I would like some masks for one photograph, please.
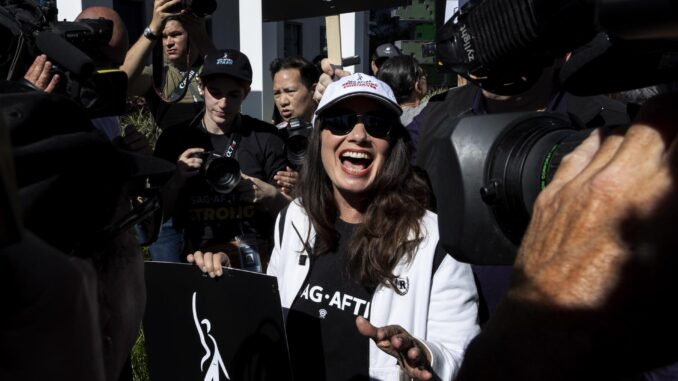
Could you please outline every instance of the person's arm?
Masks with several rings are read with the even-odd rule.
[[[162,32],[161,28],[165,19],[169,16],[175,14],[166,12],[166,10],[180,3],[182,0],[154,0],[153,15],[149,27],[152,33],[156,36],[157,40],[153,41],[147,38],[142,35],[128,51],[123,64],[119,69],[126,73],[128,77],[128,95],[143,95],[152,85],[152,79],[141,74],[155,43],[161,41],[162,37]]]
[[[202,158],[198,157],[192,157],[193,153],[204,152],[203,148],[189,148],[182,153],[177,160],[177,168],[172,176],[163,186],[160,191],[163,209],[163,215],[166,220],[173,216],[175,207],[180,194],[186,183],[187,179],[198,174],[203,162]]]
[[[516,260],[513,283],[508,294],[481,334],[469,346],[458,380],[539,380],[612,379],[675,360],[678,313],[671,305],[678,291],[676,218],[678,207],[678,129],[676,125],[678,96],[672,95],[651,99],[641,111],[639,119],[625,134],[606,134],[596,131],[563,160],[553,180],[538,196],[531,222],[525,235]]]
[[[401,368],[411,377],[418,380],[440,379],[445,380],[452,380],[461,365],[465,349],[470,340],[480,331],[477,323],[478,297],[470,266],[457,262],[446,254],[433,277],[427,316],[427,338],[415,338],[400,326],[392,325],[378,328],[373,326],[365,319],[357,318],[356,323],[360,332],[374,340],[378,347],[398,359]]]
[[[356,317],[356,326],[361,334],[372,339],[379,348],[395,358],[403,371],[407,374],[409,378],[416,380],[431,380],[433,377],[433,372],[431,367],[432,355],[423,343],[408,333],[405,329],[398,325],[390,325],[382,327],[375,327],[368,320],[361,316]]]

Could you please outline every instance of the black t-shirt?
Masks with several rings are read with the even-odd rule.
[[[356,279],[349,279],[346,272],[347,248],[355,227],[338,219],[334,225],[340,236],[337,251],[317,257],[312,257],[309,275],[291,307],[287,319],[288,340],[294,377],[300,380],[315,380],[350,381],[369,380],[369,339],[359,333],[355,324],[356,317],[360,315],[369,319],[370,305],[373,291],[361,286]]]
[[[190,178],[182,190],[174,210],[175,227],[185,228],[186,252],[217,247],[232,241],[236,235],[254,234],[266,240],[272,236],[274,219],[268,212],[261,210],[253,204],[241,200],[237,190],[227,194],[216,193],[201,174]],[[234,156],[238,161],[242,173],[274,184],[273,176],[285,166],[284,144],[274,126],[243,114],[236,130],[240,137]],[[190,124],[170,127],[161,134],[155,149],[155,155],[175,163],[180,155],[187,149],[199,147],[209,151],[215,150],[214,143],[221,140],[227,144],[231,143],[232,135],[220,136],[208,133],[202,126],[200,115]],[[219,143],[219,154],[224,154],[223,145]]]

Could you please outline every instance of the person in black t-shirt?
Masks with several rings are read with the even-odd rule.
[[[186,253],[197,251],[210,251],[228,253],[233,266],[238,264],[236,237],[256,240],[260,255],[266,253],[266,242],[273,231],[273,218],[290,200],[274,186],[274,175],[285,166],[284,145],[274,126],[239,113],[240,106],[249,92],[252,72],[248,58],[239,51],[230,49],[220,56],[208,56],[200,74],[200,88],[205,94],[206,111],[188,125],[171,128],[162,133],[156,146],[155,155],[177,163],[177,171],[164,189],[165,215],[174,218],[177,224],[185,229]],[[211,152],[237,160],[242,176],[236,188],[226,193],[216,191],[206,180],[204,175],[198,175],[206,160],[200,153]]]

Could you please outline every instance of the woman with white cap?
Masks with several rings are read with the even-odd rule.
[[[425,182],[413,173],[409,161],[410,137],[398,119],[401,111],[390,88],[384,83],[369,75],[355,74],[340,79],[328,87],[318,107],[298,188],[300,196],[279,215],[276,226],[275,245],[267,273],[277,276],[283,307],[287,309],[287,336],[295,379],[332,380],[398,380],[403,376],[416,379],[452,379],[461,363],[466,344],[480,331],[477,324],[477,295],[470,267],[455,260],[438,247],[437,216],[426,210],[428,190]],[[200,268],[221,275],[221,257],[208,253],[195,259]]]

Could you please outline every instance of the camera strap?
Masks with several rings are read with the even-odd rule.
[[[223,135],[214,135],[208,132],[203,120],[200,121],[203,130],[210,135],[212,142],[212,149],[216,151],[221,151],[223,146],[222,156],[229,158],[233,158],[237,159],[238,148],[242,137],[239,131],[240,129],[239,121],[234,127],[234,129],[228,138],[221,140]],[[227,145],[223,143],[230,141],[231,143]]]
[[[238,130],[237,128],[231,135],[231,143],[226,148],[223,156],[227,157],[228,158],[233,158],[237,159],[237,150],[241,139],[241,135]]]

